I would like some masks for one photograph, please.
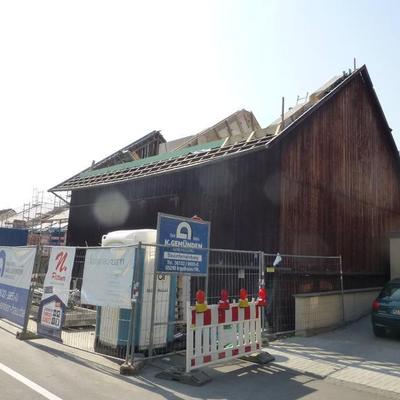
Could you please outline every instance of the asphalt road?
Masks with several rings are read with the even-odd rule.
[[[118,374],[118,365],[101,357],[89,355],[43,339],[22,342],[16,339],[12,331],[3,330],[6,324],[0,322],[0,400],[91,400],[116,399],[121,400],[144,399],[148,400],[157,399],[180,400],[185,399],[230,399],[234,400],[281,399],[290,400],[301,399],[348,400],[365,400],[381,398],[399,398],[384,392],[369,390],[362,386],[327,379],[321,379],[310,374],[304,374],[272,364],[262,366],[240,361],[228,366],[210,369],[209,372],[213,379],[211,383],[201,387],[194,387],[171,381],[167,381],[155,378],[156,368],[147,366],[139,377],[123,377]]]

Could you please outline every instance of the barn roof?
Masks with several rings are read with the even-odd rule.
[[[251,140],[247,142],[240,142],[229,146],[221,147],[225,140],[216,141],[179,150],[144,159],[107,168],[92,171],[88,170],[54,187],[49,191],[61,191],[74,190],[112,183],[120,182],[148,176],[161,173],[168,172],[201,164],[223,157],[236,154],[263,146],[274,137],[271,135],[258,139]]]
[[[128,159],[132,160],[133,154],[141,153],[142,152],[147,155],[152,155],[152,150],[158,150],[158,145],[167,142],[163,136],[160,131],[153,131],[148,134],[135,141],[92,165],[90,169],[95,169],[103,168],[109,166],[118,164],[124,162],[124,158],[128,157]]]
[[[88,169],[50,189],[51,192],[75,190],[133,180],[150,176],[192,167],[218,160],[237,156],[242,154],[267,148],[291,133],[294,129],[332,97],[345,85],[355,77],[361,75],[372,93],[375,104],[383,119],[384,124],[389,134],[391,144],[396,153],[399,163],[400,160],[395,143],[370,79],[365,65],[351,73],[338,77],[330,81],[311,95],[310,100],[301,106],[293,108],[285,115],[284,128],[280,126],[280,120],[276,121],[265,129],[254,131],[245,140],[241,140],[232,144],[227,140],[217,140],[184,148],[180,147],[174,151],[160,154],[137,160],[104,167],[98,163],[95,168]]]

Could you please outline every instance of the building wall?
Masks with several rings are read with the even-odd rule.
[[[207,164],[202,166],[124,183],[77,191],[72,191],[71,206],[68,234],[68,245],[99,245],[102,234],[113,230],[128,229],[155,228],[157,221],[157,213],[161,212],[190,217],[197,215],[211,222],[211,247],[218,248],[277,251],[279,203],[279,150],[263,150],[251,154]]]
[[[362,274],[366,276],[376,274],[389,274],[389,232],[399,226],[400,197],[398,167],[384,125],[361,76],[359,74],[303,123],[281,143],[282,149],[281,168],[282,172],[279,250],[284,253],[327,255],[342,255],[345,274]]]
[[[211,246],[215,248],[228,248],[311,255],[342,255],[346,287],[363,287],[380,285],[389,275],[389,232],[398,227],[400,202],[398,167],[384,125],[362,77],[359,73],[293,131],[268,149],[179,171],[124,183],[72,192],[68,243],[75,245],[99,245],[103,233],[120,229],[155,228],[158,211],[190,217],[196,214],[211,222]]]
[[[390,240],[390,279],[393,279],[400,278],[400,238],[397,233],[396,235],[391,237]]]

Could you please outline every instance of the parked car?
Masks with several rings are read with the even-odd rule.
[[[392,330],[400,332],[400,278],[392,280],[386,284],[378,296],[374,301],[372,305],[372,322],[374,334],[379,337],[385,336],[387,330]]]

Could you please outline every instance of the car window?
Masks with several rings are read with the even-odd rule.
[[[385,286],[383,290],[381,292],[379,296],[379,298],[383,298],[388,297],[392,300],[400,300],[400,285],[394,285],[390,284],[390,285]]]

